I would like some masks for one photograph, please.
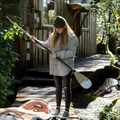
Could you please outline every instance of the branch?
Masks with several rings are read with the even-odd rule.
[[[113,53],[109,50],[108,44],[108,40],[106,43],[106,55],[107,53],[110,57],[110,65],[111,67],[116,69],[120,71],[120,68],[114,65],[115,61],[115,57]]]
[[[82,33],[82,27],[84,23],[86,18],[90,13],[90,11],[88,11],[84,17],[84,18],[78,30],[78,34],[76,35],[80,36]]]
[[[72,30],[73,28],[73,22],[75,18],[80,11],[81,10],[77,11],[74,15],[72,19],[71,24]]]

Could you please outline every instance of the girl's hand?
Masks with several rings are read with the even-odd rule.
[[[36,38],[33,36],[32,36],[28,39],[32,39],[30,40],[34,43],[37,43],[35,42]]]
[[[56,58],[56,54],[54,53],[52,54],[51,55],[52,58]]]

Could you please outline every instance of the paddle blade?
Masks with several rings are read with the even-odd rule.
[[[88,79],[85,79],[83,83],[81,85],[83,88],[88,89],[92,86],[92,82],[87,78]]]
[[[74,75],[75,77],[79,83],[83,88],[87,89],[91,87],[92,83],[89,79],[80,73],[76,71],[75,70]]]

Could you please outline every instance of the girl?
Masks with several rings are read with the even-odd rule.
[[[49,37],[46,42],[42,41],[38,41],[46,47],[50,49],[52,52],[50,59],[50,74],[52,74],[55,82],[56,90],[56,105],[57,103],[56,110],[54,116],[54,117],[58,117],[60,113],[61,100],[62,96],[62,84],[64,89],[65,95],[65,110],[62,116],[62,119],[67,118],[69,115],[69,110],[71,99],[71,89],[70,85],[71,73],[70,69],[61,62],[54,58],[58,57],[68,64],[69,66],[73,68],[74,66],[74,56],[75,56],[78,43],[78,39],[77,38],[73,32],[73,31],[68,24],[65,19],[61,16],[57,16],[55,19],[54,24],[54,29],[52,35],[51,33]],[[35,43],[36,38],[33,36],[29,38],[39,47],[42,48],[40,45]]]

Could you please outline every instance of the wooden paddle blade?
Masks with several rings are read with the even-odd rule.
[[[75,70],[74,75],[75,77],[79,83],[83,88],[87,89],[91,87],[92,83],[89,79],[80,73],[76,71]]]

